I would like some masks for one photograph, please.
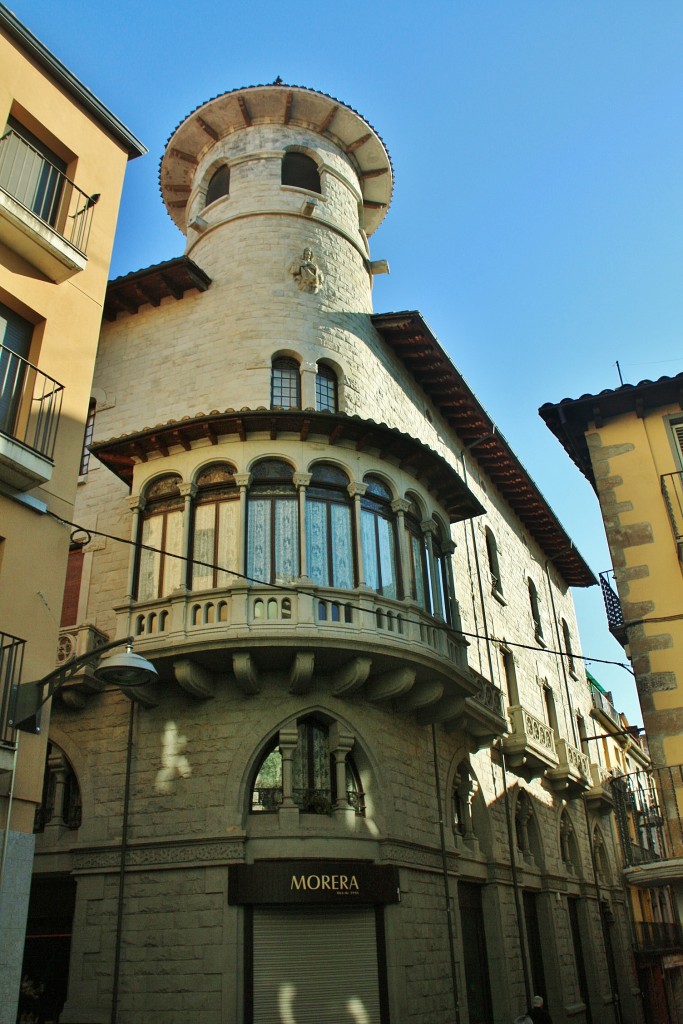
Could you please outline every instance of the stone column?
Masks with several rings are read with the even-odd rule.
[[[435,618],[443,619],[443,611],[441,605],[441,597],[438,585],[438,565],[434,553],[434,545],[433,538],[437,530],[436,524],[431,519],[422,521],[421,527],[425,540],[429,570],[430,587],[432,606],[432,613]]]
[[[293,482],[298,489],[299,511],[299,532],[300,542],[299,546],[300,556],[300,574],[302,577],[307,576],[306,526],[306,489],[311,481],[311,473],[295,473],[293,477]]]
[[[240,559],[238,570],[241,574],[246,574],[247,512],[247,493],[251,478],[251,473],[241,473],[234,476],[235,482],[239,489],[239,501],[240,505],[239,518],[240,554]]]
[[[197,488],[195,484],[191,483],[184,483],[179,486],[179,493],[184,498],[183,519],[182,554],[185,559],[185,569],[181,588],[186,591],[192,587],[193,571],[193,566],[190,562],[190,551],[192,540],[191,533],[192,511],[192,500],[196,494]]]
[[[354,540],[356,551],[356,563],[358,567],[358,586],[366,586],[361,533],[361,500],[367,490],[367,485],[359,482],[352,482],[347,489],[354,502]]]
[[[316,389],[317,363],[306,362],[301,364],[300,368],[301,384],[301,405],[302,409],[316,409]]]
[[[329,736],[330,750],[334,759],[334,765],[336,789],[337,796],[333,808],[334,818],[355,818],[355,809],[349,804],[346,785],[346,758],[354,746],[355,738],[353,734],[344,731],[338,721],[330,725]]]
[[[404,499],[395,499],[391,504],[392,511],[397,515],[399,557],[401,569],[401,594],[404,599],[413,596],[408,593],[411,576],[411,553],[409,547],[409,537],[405,525],[405,513],[411,508],[411,503]]]
[[[145,507],[145,501],[142,496],[136,495],[128,498],[129,507],[132,512],[131,537],[133,544],[133,556],[130,561],[129,568],[127,594],[126,596],[128,601],[132,601],[134,597],[137,567],[138,542],[140,527],[140,517]]]

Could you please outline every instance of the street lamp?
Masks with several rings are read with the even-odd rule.
[[[13,729],[34,733],[40,733],[40,714],[42,706],[84,665],[99,660],[103,654],[118,647],[126,646],[126,651],[107,658],[94,671],[94,676],[103,682],[112,684],[124,691],[153,683],[158,679],[158,674],[152,663],[133,652],[133,636],[110,642],[82,655],[73,658],[38,681],[12,685],[8,723]]]

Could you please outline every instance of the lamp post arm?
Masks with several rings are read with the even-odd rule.
[[[133,641],[132,636],[112,641],[84,654],[75,657],[37,681],[13,685],[10,701],[10,713],[8,719],[9,725],[15,729],[36,733],[40,732],[39,713],[42,706],[56,692],[83,666],[99,660],[103,654],[117,647],[131,645]]]

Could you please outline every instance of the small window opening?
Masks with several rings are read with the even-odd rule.
[[[320,176],[317,164],[313,159],[305,154],[297,152],[286,152],[282,161],[281,180],[282,184],[306,189],[321,194]]]
[[[207,188],[205,205],[208,206],[219,198],[229,195],[230,181],[230,169],[228,165],[223,165],[215,171],[210,180]]]

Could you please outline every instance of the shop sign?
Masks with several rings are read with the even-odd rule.
[[[398,869],[391,865],[379,865],[361,861],[327,861],[300,860],[296,861],[263,861],[248,865],[243,864],[229,866],[228,899],[229,904],[342,903],[369,905],[398,902],[400,898],[399,889]]]

